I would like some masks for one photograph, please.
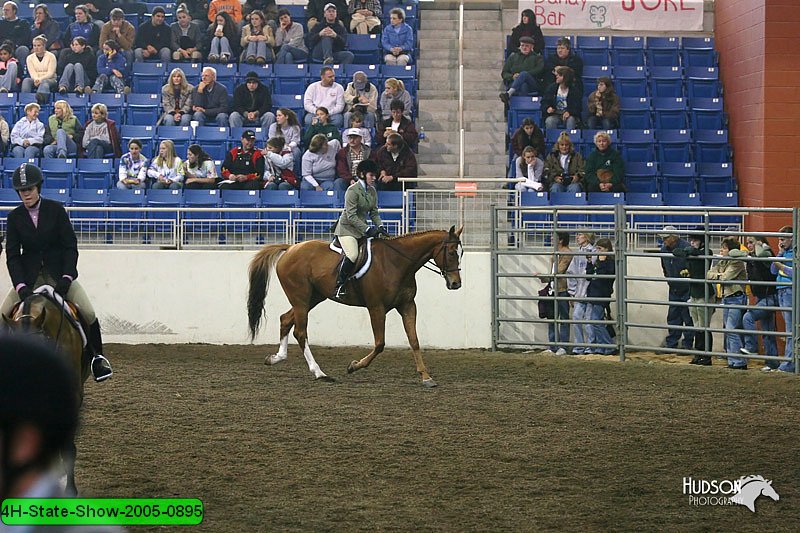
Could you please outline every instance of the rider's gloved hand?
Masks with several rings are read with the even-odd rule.
[[[18,293],[20,299],[24,301],[28,297],[33,295],[33,290],[28,286],[27,285],[23,285],[23,286],[19,288]]]
[[[378,227],[371,226],[367,229],[366,234],[366,236],[372,238],[376,237],[378,236],[380,231]]]
[[[378,227],[378,235],[380,236],[389,237],[391,236],[384,226],[382,225]]]
[[[65,299],[72,283],[70,279],[66,277],[62,277],[56,284],[55,291]]]

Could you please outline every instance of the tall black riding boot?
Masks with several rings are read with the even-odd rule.
[[[342,262],[337,276],[335,296],[338,298],[346,294],[344,287],[346,282],[353,272],[355,264],[350,259],[345,256]]]
[[[702,366],[709,366],[713,364],[710,356],[706,355],[708,351],[712,351],[713,348],[710,346],[706,349],[705,332],[699,331],[695,333],[695,349],[699,351],[706,352],[706,354],[696,356],[696,363],[694,360],[693,363]],[[713,338],[709,334],[709,345],[713,345]]]
[[[88,334],[88,341],[89,347],[92,353],[91,370],[96,382],[100,382],[112,377],[113,373],[110,363],[102,354],[103,349],[101,333],[99,321],[95,320],[89,327]]]

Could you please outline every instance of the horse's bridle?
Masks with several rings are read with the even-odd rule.
[[[448,273],[455,272],[460,272],[460,268],[452,269],[448,268],[447,251],[447,246],[451,244],[459,245],[461,244],[460,239],[450,240],[448,235],[443,240],[438,251],[432,253],[430,258],[421,266],[445,278]],[[383,240],[385,245],[396,253],[410,262],[414,260],[389,243],[389,241]],[[435,261],[435,256],[442,251],[444,268],[439,268]],[[432,262],[433,266],[427,264]]]
[[[30,303],[30,297],[21,302],[23,314],[16,318],[15,321],[22,323],[22,330],[24,333],[31,334],[35,332],[29,330],[31,329],[30,325],[30,321],[36,318],[30,312],[31,301]],[[57,343],[63,328],[64,318],[67,311],[65,300],[60,307],[61,315],[58,329],[55,336],[52,340]],[[40,328],[38,332],[49,338],[44,332],[44,330]]]

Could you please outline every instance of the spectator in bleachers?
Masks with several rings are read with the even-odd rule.
[[[278,12],[279,22],[280,24],[276,31],[275,46],[278,50],[276,59],[276,63],[281,64],[291,64],[297,62],[304,62],[308,57],[308,50],[305,43],[305,33],[302,25],[292,21],[290,13],[287,9],[283,8]]]
[[[121,94],[130,92],[129,87],[125,84],[128,74],[128,65],[124,56],[120,51],[118,43],[113,40],[108,40],[102,44],[102,54],[99,55],[96,61],[97,78],[92,88],[85,87],[84,91],[89,92],[102,93],[106,88],[110,88],[116,93]]]
[[[220,183],[219,188],[224,189],[253,190],[263,188],[264,183],[263,178],[264,174],[265,162],[262,152],[254,148],[256,137],[252,130],[245,130],[241,137],[241,147],[236,147],[227,152],[221,168],[222,177],[224,181]]]
[[[133,138],[128,143],[129,152],[121,157],[119,163],[117,189],[144,189],[146,185],[149,162],[147,158],[141,153],[142,147],[142,143],[139,139]]]
[[[26,60],[27,70],[29,76],[22,81],[21,92],[35,92],[45,100],[48,94],[52,92],[56,85],[57,60],[54,54],[46,50],[46,37],[40,35],[33,39],[33,52],[27,56]]]
[[[342,114],[345,106],[344,97],[344,90],[342,86],[335,81],[335,75],[334,70],[330,67],[322,67],[320,74],[320,81],[309,84],[304,94],[304,108],[306,112],[305,124],[310,126],[316,117],[316,111],[318,107],[325,107],[328,111],[330,115],[330,122],[338,128],[342,128],[344,123]]]
[[[405,111],[403,102],[399,100],[393,100],[390,105],[390,117],[384,120],[376,132],[376,141],[379,146],[384,145],[388,136],[392,133],[397,133],[401,135],[405,143],[414,151],[418,143],[418,133],[413,122],[405,116]]]
[[[192,18],[201,28],[205,28],[209,22],[207,18],[209,5],[207,0],[183,0],[182,4],[186,6]]]
[[[208,42],[208,61],[214,63],[218,62],[227,63],[238,57],[240,40],[240,32],[235,22],[227,12],[222,12],[217,15],[214,23],[209,26],[206,38]]]
[[[192,144],[188,147],[187,154],[187,158],[183,163],[181,167],[181,172],[183,175],[183,185],[185,189],[216,189],[220,181],[213,158],[198,144]]]
[[[102,25],[104,21],[108,20],[109,14],[111,7],[111,0],[91,0],[87,1],[77,0],[71,0],[65,7],[66,13],[71,16],[74,16],[78,8],[82,6],[86,8],[87,13],[95,23],[99,22],[99,25]]]
[[[382,8],[380,0],[350,0],[349,11],[351,20],[349,28],[352,33],[363,34],[378,34],[381,30],[381,22],[380,17],[382,13]]]
[[[301,173],[302,177],[301,190],[335,190],[339,192],[345,191],[348,184],[336,175],[336,156],[341,147],[340,141],[336,139],[327,140],[324,134],[318,134],[311,139],[308,149],[302,156]]]
[[[9,125],[4,116],[0,113],[0,157],[4,156],[10,140],[10,129]]]
[[[31,36],[34,37],[40,35],[44,35],[47,39],[47,50],[55,53],[63,47],[61,36],[61,29],[59,23],[51,17],[46,4],[37,4],[34,10],[34,21],[31,27]]]
[[[104,24],[100,32],[99,43],[104,43],[109,40],[114,40],[118,45],[122,54],[126,59],[128,65],[132,65],[134,57],[133,47],[136,34],[136,28],[129,22],[125,20],[125,14],[121,8],[113,8],[110,13],[110,20]]]
[[[577,129],[580,124],[582,101],[582,94],[580,89],[574,82],[574,72],[568,67],[558,66],[556,70],[556,82],[547,87],[542,96],[542,107],[546,112],[545,129],[565,128],[569,130]]]
[[[545,160],[545,172],[546,188],[551,192],[582,192],[583,188],[582,184],[585,173],[585,162],[580,152],[576,151],[570,137],[566,132],[561,132],[553,149]]]
[[[541,55],[533,51],[534,41],[532,37],[521,37],[519,51],[511,54],[505,61],[501,75],[504,82],[508,85],[508,89],[500,93],[500,99],[506,104],[510,103],[510,96],[535,94],[541,91],[537,80],[540,76],[544,68],[544,61]]]
[[[22,158],[37,158],[41,155],[41,150],[44,140],[45,126],[38,118],[41,107],[36,103],[29,103],[24,107],[25,116],[19,119],[15,124],[10,133],[11,153],[13,157]]]
[[[207,17],[209,22],[213,24],[216,23],[218,24],[217,17],[220,13],[227,13],[235,23],[237,28],[243,19],[242,3],[237,0],[213,0],[209,3]]]
[[[134,43],[134,61],[139,62],[143,61],[147,59],[161,61],[165,63],[169,62],[171,57],[171,28],[165,24],[165,10],[162,6],[157,6],[152,9],[150,20],[144,22],[140,24],[136,32]]]
[[[347,0],[309,0],[305,8],[306,17],[308,30],[311,31],[316,24],[324,19],[324,12],[331,4],[336,9],[345,27],[349,28],[351,22],[348,9]]]
[[[85,153],[86,158],[101,159],[107,154],[113,153],[113,157],[121,157],[121,147],[119,134],[114,120],[108,118],[108,111],[106,105],[101,103],[95,103],[91,109],[91,117],[85,125],[82,143]]]
[[[778,238],[778,242],[780,250],[777,256],[782,260],[771,263],[771,273],[776,275],[778,303],[780,307],[789,308],[789,310],[781,311],[784,319],[786,335],[785,356],[787,360],[781,363],[777,370],[785,372],[795,372],[793,326],[792,304],[793,294],[793,269],[792,264],[795,253],[793,241],[793,231],[791,226],[784,226],[778,230],[782,235]]]
[[[170,189],[175,190],[183,188],[183,183],[184,175],[182,171],[182,160],[177,154],[172,140],[162,140],[159,145],[158,155],[154,157],[151,161],[147,171],[147,177],[153,180],[152,185],[152,189]]]
[[[597,89],[590,94],[588,98],[588,129],[603,129],[607,130],[616,129],[619,124],[620,102],[619,98],[615,91],[612,81],[609,77],[598,77],[597,84]]]
[[[265,189],[272,190],[294,190],[298,188],[300,184],[293,170],[294,164],[294,158],[291,150],[285,143],[285,138],[280,137],[271,137],[267,142],[265,147],[262,151],[265,163]]]
[[[545,44],[544,37],[540,27],[536,22],[536,18],[532,9],[524,9],[521,14],[521,19],[519,24],[513,28],[509,41],[509,49],[518,49],[520,44],[521,37],[529,37],[534,40],[533,51],[540,54],[544,53]]]
[[[244,63],[253,64],[255,63],[260,64],[272,63],[274,60],[274,55],[273,48],[275,44],[275,40],[272,28],[266,24],[265,16],[260,10],[256,10],[249,14],[249,22],[243,26],[241,36],[241,42],[242,52],[240,61]]]
[[[405,15],[403,9],[399,8],[395,8],[390,11],[390,25],[383,29],[382,33],[381,42],[382,47],[385,53],[383,62],[387,65],[393,65],[404,66],[411,62],[414,49],[414,33],[411,27],[405,23]]]
[[[341,141],[340,129],[331,123],[327,108],[321,106],[316,109],[315,117],[310,127],[307,127],[303,136],[303,142],[308,147],[313,137],[319,134],[325,136],[327,142],[333,139]]]
[[[513,134],[511,140],[513,152],[517,157],[522,156],[523,150],[528,146],[535,148],[538,155],[544,155],[546,152],[544,135],[542,131],[534,121],[530,118],[524,118],[522,124]]]
[[[245,23],[249,22],[249,18],[252,12],[257,10],[262,12],[265,23],[267,25],[271,28],[274,35],[277,29],[279,15],[278,12],[278,8],[275,0],[248,0],[242,5],[243,19]]]
[[[353,76],[353,81],[348,84],[344,92],[344,98],[346,109],[344,116],[344,124],[350,124],[350,116],[353,112],[358,111],[362,114],[366,128],[374,128],[376,124],[376,115],[378,104],[378,91],[375,85],[370,82],[365,72],[361,71],[356,71]]]
[[[295,112],[287,108],[278,108],[275,114],[276,120],[269,128],[267,137],[272,138],[280,136],[284,138],[285,145],[291,150],[295,161],[300,161],[301,155],[299,146],[301,141],[301,129],[299,121]]]
[[[712,304],[716,302],[716,294],[714,288],[707,285],[705,281],[706,277],[705,259],[701,257],[707,254],[705,236],[701,227],[688,236],[689,247],[674,247],[672,251],[674,256],[686,260],[686,268],[679,271],[680,277],[689,278],[689,297],[688,302],[692,305],[688,308],[692,324],[696,327],[708,328],[716,308],[712,306],[707,308],[701,307],[708,303]],[[694,349],[701,352],[713,352],[713,335],[709,334],[709,344],[705,345],[705,331],[695,331],[691,336],[694,340]],[[713,365],[711,357],[703,353],[694,356],[690,364],[705,366]],[[708,298],[706,298],[706,290],[708,290]]]
[[[668,301],[681,303],[689,301],[691,293],[690,282],[681,280],[681,272],[688,269],[686,255],[674,254],[674,250],[690,248],[689,243],[678,236],[676,227],[667,224],[660,235],[662,239],[661,253],[675,255],[661,258],[662,273],[665,278],[679,278],[673,281],[668,281]],[[671,326],[665,339],[660,346],[664,348],[678,348],[691,349],[694,341],[694,332],[682,328],[686,326],[692,327],[694,324],[688,307],[669,304],[668,309],[666,323]],[[684,339],[679,347],[682,335]],[[738,346],[735,350],[738,354]]]
[[[349,115],[349,123],[347,124],[348,128],[356,128],[361,132],[362,138],[362,142],[366,145],[372,147],[372,140],[371,130],[365,127],[364,126],[364,118],[360,111],[355,111]]]
[[[202,71],[200,83],[195,87],[192,96],[192,100],[193,120],[197,121],[200,126],[204,125],[209,121],[214,121],[219,126],[228,126],[228,95],[227,88],[216,81],[216,70],[212,67],[204,67]]]
[[[555,53],[546,58],[541,80],[540,87],[543,89],[555,82],[555,69],[559,66],[565,66],[572,69],[574,76],[575,82],[580,85],[582,90],[582,84],[583,62],[581,58],[572,51],[570,38],[563,37],[558,39]]]
[[[610,135],[604,131],[598,131],[594,137],[595,149],[587,156],[585,167],[585,187],[587,192],[626,192],[624,181],[624,162],[621,155],[612,145]]]
[[[410,94],[405,88],[403,81],[395,78],[387,78],[384,83],[385,87],[380,97],[381,118],[385,120],[391,117],[391,102],[395,100],[400,100],[404,105],[404,116],[411,120],[413,108],[413,102]]]
[[[74,37],[69,48],[62,51],[58,61],[58,73],[60,77],[58,84],[58,92],[62,94],[73,91],[77,94],[83,94],[85,88],[92,86],[97,76],[97,57],[93,49],[88,45],[83,37]]]
[[[167,126],[176,126],[174,125],[189,126],[192,118],[192,96],[194,88],[187,80],[184,71],[180,68],[174,68],[171,72],[168,79],[168,83],[162,87],[162,107],[164,111],[160,124]]]
[[[20,63],[24,63],[30,51],[30,46],[32,41],[31,28],[28,21],[18,18],[17,14],[18,8],[16,3],[12,1],[6,1],[3,5],[3,18],[0,22],[0,35],[4,41],[9,41],[14,48],[14,55]]]
[[[261,82],[256,72],[252,71],[246,75],[245,81],[235,88],[233,95],[233,111],[230,115],[229,122],[231,127],[251,126],[262,127],[266,132],[275,121],[275,115],[271,112],[272,104],[271,94],[269,88]]]
[[[747,281],[746,267],[743,260],[730,258],[730,251],[740,249],[740,243],[736,238],[728,237],[722,240],[720,247],[720,255],[724,256],[708,272],[706,278],[710,280],[733,281]],[[727,283],[722,285],[723,327],[727,330],[741,329],[744,309],[730,306],[747,306],[747,298],[744,284],[738,283]],[[747,370],[747,359],[740,357],[742,345],[741,334],[735,333],[725,333],[725,350],[728,354],[728,369]]]
[[[0,92],[15,92],[18,90],[21,80],[19,76],[21,73],[17,59],[13,56],[14,48],[10,43],[6,42],[0,45]]]
[[[570,238],[569,233],[560,231],[557,235],[557,241],[555,245],[558,255],[554,254],[551,259],[549,272],[545,273],[536,272],[532,275],[537,277],[544,283],[549,283],[559,299],[555,304],[555,309],[557,318],[565,321],[569,319],[569,311],[570,303],[567,278],[555,278],[554,274],[565,274],[573,259],[569,245]],[[550,355],[566,355],[570,336],[570,323],[558,322],[558,337],[556,341],[556,322],[548,322],[548,333],[549,349],[542,353]]]
[[[775,332],[775,312],[770,310],[763,310],[763,307],[778,307],[776,287],[751,284],[750,289],[757,301],[743,315],[742,321],[744,330],[756,330],[757,321],[761,323],[761,330],[767,332]],[[766,237],[760,236],[748,236],[746,240],[748,252],[740,250],[731,250],[729,254],[733,259],[747,256],[759,258],[774,257],[774,253]],[[750,281],[761,282],[775,282],[777,276],[770,271],[770,262],[756,261],[746,261],[747,276]],[[757,355],[759,352],[757,336],[753,334],[743,334],[744,345],[740,350],[743,355]],[[764,351],[764,355],[777,357],[777,344],[775,336],[769,335],[761,335]],[[778,368],[779,364],[775,361],[766,361],[762,371],[769,371]]]
[[[47,158],[61,158],[76,157],[83,134],[83,127],[75,116],[71,107],[66,100],[57,100],[54,105],[53,113],[48,119],[48,123],[45,129],[43,156]]]
[[[513,188],[521,192],[532,191],[545,191],[544,174],[544,162],[539,158],[535,148],[531,146],[526,146],[521,156],[515,159],[515,178],[522,179],[526,181],[518,181]]]
[[[576,233],[576,242],[579,247],[577,255],[573,256],[566,273],[570,275],[584,277],[567,278],[568,293],[573,300],[572,305],[573,309],[572,324],[573,341],[577,344],[594,344],[594,330],[586,321],[590,320],[590,310],[589,303],[586,299],[589,281],[586,277],[586,268],[591,252],[597,251],[594,246],[595,233],[585,231]],[[574,346],[572,350],[573,355],[578,355],[593,351],[590,347]]]
[[[181,4],[176,11],[176,22],[173,22],[170,26],[171,43],[170,47],[173,61],[200,61],[203,57],[201,50],[202,41],[204,37],[202,30],[198,24],[192,23],[191,16],[185,4]]]
[[[597,240],[596,245],[597,256],[592,260],[587,262],[586,272],[589,282],[587,289],[587,298],[610,298],[613,293],[614,278],[596,278],[597,275],[615,275],[615,266],[614,257],[601,254],[613,251],[613,244],[609,238],[602,238]],[[605,324],[592,324],[594,338],[592,342],[600,344],[613,344],[613,340],[609,334]],[[590,320],[597,321],[603,320],[607,309],[610,304],[606,302],[590,302]],[[594,353],[604,355],[612,355],[617,351],[612,348],[595,348],[585,350],[585,354]]]
[[[393,133],[387,136],[385,144],[377,149],[372,156],[381,171],[376,184],[377,190],[382,191],[386,190],[393,191],[403,190],[403,185],[398,179],[403,178],[417,178],[418,170],[415,154],[398,133]],[[405,188],[413,188],[417,185],[413,182],[409,182]]]
[[[74,37],[80,36],[86,39],[87,44],[95,49],[99,46],[100,28],[92,21],[92,17],[85,4],[79,4],[74,10],[75,21],[69,24],[64,33],[64,42],[71,42]]]
[[[347,141],[347,145],[340,149],[336,156],[336,172],[338,177],[344,181],[348,187],[357,180],[356,166],[362,161],[370,159],[371,150],[369,146],[363,143],[362,135],[360,130],[356,128],[350,128],[344,131],[344,135]]]
[[[308,41],[313,59],[321,61],[325,64],[339,64],[344,65],[352,63],[354,55],[346,49],[346,43],[347,31],[344,25],[337,16],[336,6],[329,2],[324,9],[324,18],[308,30]]]

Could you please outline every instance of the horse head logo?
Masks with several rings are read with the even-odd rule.
[[[760,475],[752,475],[739,478],[740,490],[730,498],[733,503],[746,506],[751,512],[755,512],[755,501],[759,496],[763,495],[768,497],[777,502],[781,498],[771,485],[772,480],[766,480]]]
[[[589,15],[590,21],[600,27],[605,23],[607,10],[605,6],[590,6],[589,12],[590,16]]]

